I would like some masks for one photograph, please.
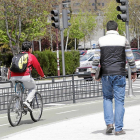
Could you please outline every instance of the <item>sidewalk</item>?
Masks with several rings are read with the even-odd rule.
[[[105,132],[106,127],[104,121],[103,116],[103,112],[97,114],[93,114],[76,118],[71,119],[64,121],[57,122],[52,124],[45,125],[34,128],[4,137],[2,140],[138,140],[140,136],[140,105],[136,105],[138,106],[134,106],[125,108],[124,125],[124,129],[127,133],[124,135],[116,136],[115,137],[114,132],[110,135],[106,135]]]

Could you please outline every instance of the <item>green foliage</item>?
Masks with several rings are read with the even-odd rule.
[[[57,76],[57,54],[56,52],[52,52],[48,50],[46,50],[42,52],[37,51],[33,53],[37,58],[42,68],[45,75],[48,76]],[[75,70],[79,65],[79,57],[80,59],[79,51],[69,51],[64,53],[65,59],[65,69],[66,75],[72,74],[76,71]],[[60,75],[64,74],[63,73],[62,66],[62,53],[63,52],[59,51],[59,61],[60,71]],[[35,69],[33,69],[32,72],[32,76],[34,77],[38,77],[38,75]]]
[[[9,42],[9,39],[12,38],[11,40],[13,45],[19,48],[20,45],[19,44],[25,40],[37,40],[44,37],[46,34],[46,26],[49,24],[47,19],[50,12],[51,6],[49,5],[52,5],[54,1],[50,2],[49,0],[42,1],[38,0],[29,0],[31,1],[24,0],[26,1],[20,0],[5,0],[7,1],[0,0],[0,24],[0,33],[1,39],[0,37],[0,42],[6,43]],[[8,36],[7,34],[8,32]]]
[[[86,11],[88,12],[83,12],[81,11],[77,14],[72,14],[70,22],[71,24],[72,25],[68,28],[70,28],[70,32],[69,34],[70,38],[74,38],[81,39],[92,31],[96,26],[96,22],[95,21],[96,17],[97,16],[93,15],[93,13]],[[67,34],[67,30],[65,30],[65,35],[64,33],[65,37]]]
[[[47,75],[51,76],[52,75],[57,75],[57,58],[56,54],[57,56],[56,52],[52,52],[48,50],[45,50],[44,55],[47,55],[48,59],[48,63],[47,68],[48,66],[47,71]]]
[[[45,17],[49,14],[47,13],[49,12],[45,11],[43,12],[41,17],[37,17],[33,19],[31,19],[31,23],[28,23],[28,25],[24,30],[22,33],[21,40],[26,40],[24,39],[31,40],[35,40],[33,39],[38,40],[40,38],[44,37],[46,34],[46,26],[50,23],[47,23],[47,21]]]
[[[34,52],[33,54],[35,55],[39,62],[41,67],[42,68],[45,75],[48,76],[57,76],[57,54],[56,52],[52,52],[48,50],[46,50],[42,52],[38,51]],[[79,60],[80,58],[79,51],[77,51],[71,50],[73,51],[69,51],[64,53],[65,59],[65,69],[66,75],[72,74],[76,71],[75,70],[79,65]],[[5,66],[10,67],[12,58],[13,56],[14,55],[10,53],[8,54],[9,53],[5,54],[1,54],[0,52],[0,61],[4,62],[1,64],[3,65],[7,65]],[[59,59],[60,71],[60,75],[63,75],[62,64],[62,53],[63,52],[59,51]],[[32,76],[34,77],[38,77],[39,76],[36,70],[33,68],[32,72]]]
[[[118,24],[119,34],[124,35],[125,29],[125,22],[120,21],[122,20],[117,19],[117,15],[121,13],[116,10],[117,5],[116,1],[110,1],[107,6],[106,8],[105,6],[104,13],[104,28],[106,28],[106,25],[108,21],[113,20],[117,22]]]
[[[75,38],[69,38],[69,41],[67,46],[67,50],[74,50],[75,48]],[[79,40],[80,39],[76,39],[76,50],[78,48]],[[66,41],[66,38],[65,39]]]
[[[33,53],[36,57],[38,60],[43,71],[46,76],[48,75],[48,72],[49,62],[47,53],[45,51],[41,52],[39,51],[37,51]],[[37,71],[34,69],[33,68],[32,73],[33,77],[37,77],[38,75]]]
[[[79,51],[77,51],[71,50],[73,51],[68,51],[64,53],[65,61],[65,73],[66,75],[73,74],[74,73],[76,68],[79,67],[79,62],[80,64],[79,60],[80,58]],[[63,74],[62,61],[62,54],[61,50],[59,54],[60,62],[59,60],[60,64],[60,74],[62,75]]]
[[[0,20],[0,42],[7,43],[9,42],[9,40],[7,36],[6,31],[5,25],[3,20]]]
[[[73,51],[69,52],[67,57],[65,58],[69,58],[68,59],[68,62],[67,59],[64,61],[66,61],[65,64],[66,62],[70,64],[68,64],[68,69],[66,69],[67,74],[73,74],[74,73],[76,68],[79,67],[80,63],[79,59],[80,59],[79,51],[77,51],[71,50]],[[68,56],[69,56],[70,57],[68,57]],[[71,61],[72,61],[72,62],[71,63]]]

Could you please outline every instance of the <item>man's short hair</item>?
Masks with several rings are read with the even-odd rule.
[[[112,30],[117,30],[118,26],[118,25],[114,20],[113,22],[112,20],[108,22],[107,25],[107,31]]]
[[[29,51],[29,47],[30,49],[32,47],[32,43],[29,41],[24,41],[22,44],[22,51]]]

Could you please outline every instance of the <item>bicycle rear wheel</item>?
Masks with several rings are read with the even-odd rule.
[[[22,106],[21,105],[19,96],[15,95],[14,94],[11,98],[10,102],[9,100],[8,109],[8,116],[9,124],[10,122],[11,126],[13,126],[13,127],[18,125],[21,120],[22,116],[22,112],[21,109],[22,111]]]
[[[31,104],[31,106],[33,110],[34,111],[30,112],[31,119],[35,122],[39,121],[42,115],[43,109],[43,103],[41,95],[37,92],[36,91],[35,96],[32,101]]]

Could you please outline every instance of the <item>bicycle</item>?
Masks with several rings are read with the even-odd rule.
[[[37,93],[36,91],[35,96],[32,101],[31,104],[30,104],[33,110],[32,112],[29,111],[27,107],[23,105],[23,97],[24,93],[26,98],[27,95],[27,91],[26,93],[23,83],[20,81],[15,81],[15,92],[16,94],[12,96],[9,102],[8,107],[8,120],[11,125],[11,126],[15,127],[16,126],[20,123],[22,116],[23,115],[27,115],[27,112],[30,112],[30,116],[33,121],[35,122],[39,121],[42,115],[43,109],[43,103],[41,95],[40,95],[38,91]]]

